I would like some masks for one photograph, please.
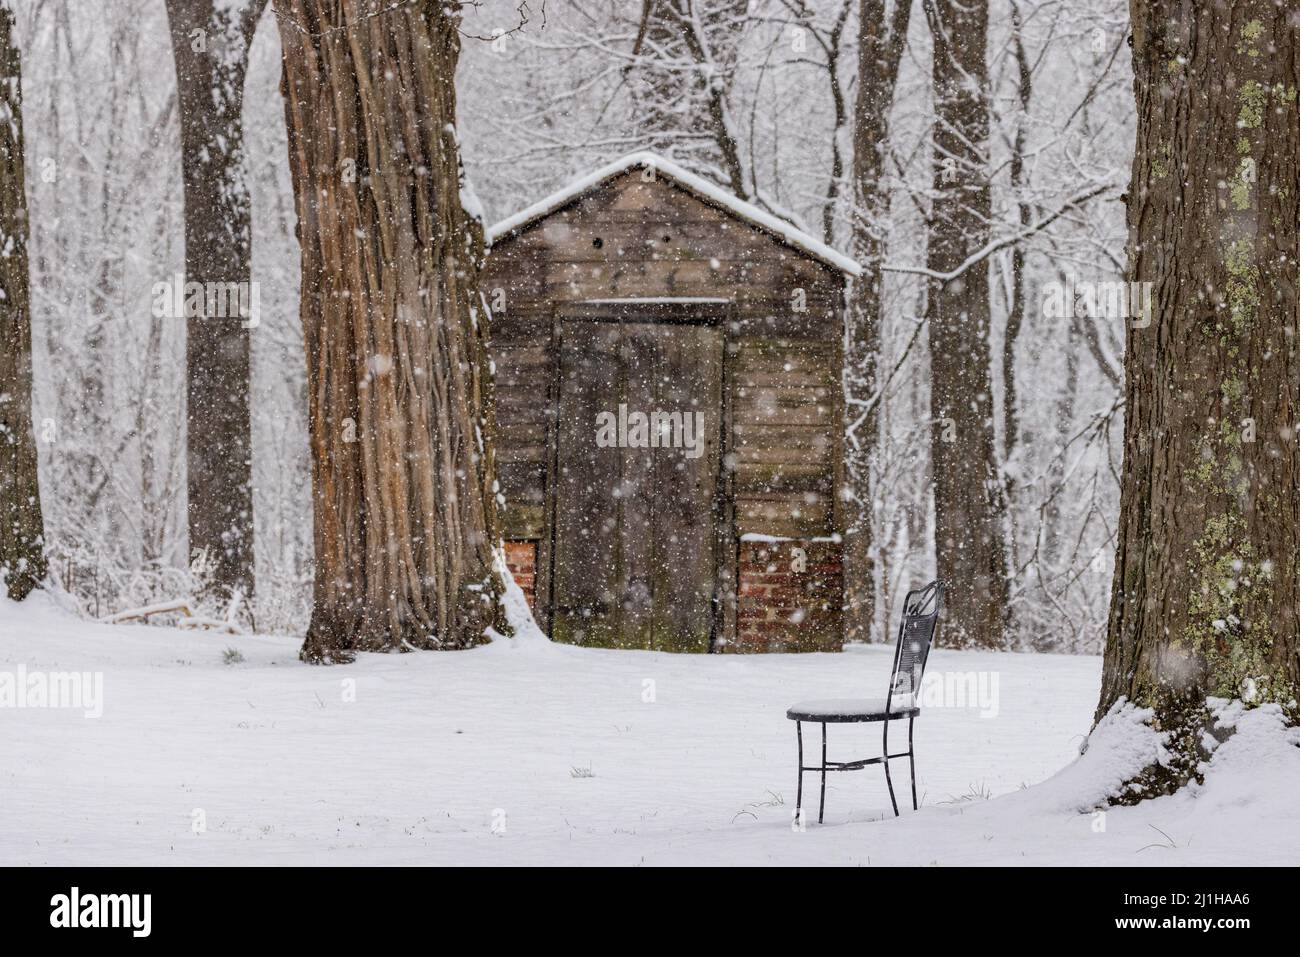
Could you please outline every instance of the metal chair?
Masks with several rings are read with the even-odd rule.
[[[908,757],[911,774],[913,809],[918,807],[916,789],[913,737],[913,724],[920,710],[919,695],[926,662],[943,608],[944,581],[936,580],[919,589],[910,591],[905,599],[887,695],[882,699],[836,699],[802,702],[788,709],[786,717],[796,722],[799,757],[799,776],[795,820],[801,820],[803,775],[805,771],[821,771],[821,789],[818,823],[823,823],[827,772],[858,770],[874,764],[883,764],[895,816],[899,814],[889,769],[889,760]],[[827,760],[827,723],[883,722],[882,756],[841,762]],[[821,767],[804,765],[802,727],[804,721],[821,724]],[[888,733],[890,721],[908,719],[908,751],[896,754],[888,752]]]

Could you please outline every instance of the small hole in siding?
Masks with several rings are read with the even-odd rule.
[[[603,239],[599,237],[593,239],[592,244],[594,248],[599,249],[603,248]]]

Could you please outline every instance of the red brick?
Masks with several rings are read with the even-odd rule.
[[[530,608],[535,610],[535,575],[537,556],[537,543],[530,541],[506,541],[505,546],[506,563],[516,582],[524,593]]]
[[[739,550],[737,639],[728,650],[739,652],[802,650],[837,650],[840,646],[840,626],[842,602],[841,544],[832,542],[790,541],[781,543],[742,543]],[[809,560],[804,572],[795,572],[792,567],[794,547],[801,548]]]

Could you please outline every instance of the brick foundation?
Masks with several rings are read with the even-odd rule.
[[[842,545],[838,542],[803,540],[782,541],[742,541],[739,548],[737,615],[737,640],[728,652],[840,651],[842,645],[842,608],[843,598]],[[795,548],[803,550],[806,561],[801,559]]]
[[[536,610],[535,596],[537,553],[537,543],[532,541],[508,541],[504,543],[507,566],[515,581],[523,591],[530,609]]]

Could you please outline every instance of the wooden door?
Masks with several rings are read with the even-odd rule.
[[[707,652],[714,625],[715,533],[722,413],[722,335],[716,327],[682,324],[570,320],[561,324],[552,587],[552,638],[584,645]],[[647,417],[642,431],[637,414]]]

